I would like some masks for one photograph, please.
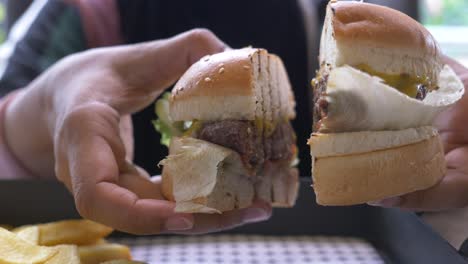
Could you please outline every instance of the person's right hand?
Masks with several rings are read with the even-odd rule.
[[[438,129],[444,148],[447,167],[447,172],[443,179],[434,186],[425,190],[416,191],[402,196],[389,198],[373,204],[386,207],[396,207],[408,210],[417,211],[440,211],[461,208],[468,206],[468,90],[468,69],[450,58],[444,56],[444,62],[452,67],[455,72],[460,78],[465,86],[465,95],[453,106],[439,115],[433,125]]]
[[[154,234],[164,232],[203,233],[229,228],[243,224],[267,219],[272,213],[269,205],[259,202],[250,208],[230,212],[219,215],[198,215],[174,213],[174,203],[162,198],[159,179],[151,181],[147,173],[132,163],[133,144],[130,115],[149,105],[193,63],[205,55],[223,51],[227,46],[207,30],[194,30],[169,39],[133,45],[96,49],[68,57],[59,62],[37,79],[14,100],[8,109],[6,117],[6,138],[13,152],[27,168],[35,174],[45,176],[55,174],[66,185],[74,197],[77,209],[83,217],[103,223],[119,230],[139,234]]]

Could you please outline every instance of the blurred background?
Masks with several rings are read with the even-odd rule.
[[[265,42],[263,46],[268,47],[283,55],[293,84],[297,89],[297,105],[306,112],[309,108],[310,94],[308,93],[309,83],[318,67],[318,46],[321,28],[328,0],[244,0],[244,2],[237,0],[205,0],[200,4],[191,0],[109,0],[117,3],[127,17],[121,29],[132,36],[126,36],[137,42],[143,40],[151,30],[152,37],[168,37],[167,32],[178,33],[182,29],[190,29],[196,26],[205,25],[214,31],[221,34],[231,44],[235,46],[242,44],[262,43],[261,38]],[[449,55],[468,67],[468,7],[468,0],[364,0],[368,2],[388,6],[401,11],[418,20],[428,28],[439,42],[445,54]],[[308,33],[303,36],[303,27],[285,28],[281,32],[296,40],[292,44],[274,37],[278,31],[265,23],[265,32],[272,32],[261,37],[248,31],[239,30],[228,34],[230,28],[240,29],[241,23],[237,23],[239,11],[243,4],[248,3],[259,8],[274,8],[275,4],[282,3],[285,7],[291,1],[293,6],[301,6],[306,29]],[[160,169],[155,166],[154,161],[164,159],[167,149],[159,144],[159,134],[154,131],[150,121],[154,116],[153,107],[148,107],[140,113],[134,116],[135,128],[135,161],[152,175],[161,174]],[[0,0],[0,43],[5,41],[5,37],[15,22],[33,2],[38,3],[31,8],[40,8],[44,2],[87,1],[98,3],[102,0]],[[309,136],[311,117],[305,115],[300,119],[296,119],[293,123],[297,132],[298,142],[305,142]],[[304,146],[299,148],[300,170],[303,176],[310,175],[310,151]],[[145,9],[139,10],[131,7],[141,5],[141,7],[154,6],[156,11],[168,8],[174,13],[181,12],[181,19],[177,19],[171,14],[162,13],[157,15],[147,14],[152,22],[146,20]],[[284,16],[278,16],[279,25],[296,25],[303,22],[295,13],[290,16],[288,10],[284,10]],[[199,8],[220,3],[216,8],[233,18],[227,21]],[[35,10],[31,10],[25,16],[23,22],[34,19]],[[26,56],[20,65],[34,64],[33,60]],[[40,33],[32,32],[30,37],[34,46],[36,37],[40,38]],[[138,26],[141,21],[149,24],[148,32]],[[21,28],[27,23],[17,23],[18,32],[27,32]],[[39,47],[29,47],[40,54],[46,52]],[[13,78],[12,82],[21,82],[21,78]],[[156,30],[156,25],[160,25],[162,29]],[[278,14],[283,14],[283,10],[278,10]],[[199,19],[206,15],[206,19]],[[99,12],[96,16],[102,16]]]
[[[439,42],[444,52],[448,55],[455,58],[468,67],[468,0],[413,0],[409,1],[405,0],[369,0],[365,2],[371,2],[392,7],[400,10],[404,12],[418,20],[427,27]],[[4,41],[6,35],[9,29],[16,19],[20,16],[33,0],[0,0],[0,43]],[[320,0],[309,0],[318,2],[324,7],[328,1]]]
[[[464,0],[420,0],[419,12],[421,21],[431,32],[439,42],[445,53],[450,56],[455,58],[460,61],[466,66],[468,66],[468,1]]]

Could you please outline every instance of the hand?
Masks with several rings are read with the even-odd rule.
[[[420,211],[436,211],[456,208],[460,208],[468,206],[468,95],[466,90],[465,94],[456,105],[444,112],[436,119],[435,124],[439,131],[443,144],[446,155],[447,173],[441,181],[436,185],[428,189],[415,192],[399,197],[390,198],[382,201],[377,205],[388,207],[398,207],[411,210]],[[451,66],[463,81],[466,89],[468,88],[468,69],[447,57],[445,57],[445,63]]]
[[[223,51],[227,47],[208,30],[193,30],[170,39],[126,46],[96,49],[70,56],[57,63],[35,81],[14,100],[7,111],[5,123],[7,141],[13,152],[27,168],[37,175],[47,176],[55,173],[58,179],[63,182],[74,196],[77,209],[83,217],[103,223],[119,230],[139,234],[154,234],[164,232],[202,233],[229,228],[245,223],[267,219],[271,213],[269,205],[257,203],[251,208],[235,211],[220,215],[198,215],[174,213],[175,204],[162,198],[159,177],[152,180],[146,172],[132,163],[133,149],[131,115],[152,103],[162,92],[179,78],[190,65],[205,55]]]

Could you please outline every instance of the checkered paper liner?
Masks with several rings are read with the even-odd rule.
[[[273,264],[292,264],[313,263],[328,264],[333,263],[356,264],[384,264],[383,260],[371,244],[361,239],[355,238],[333,237],[303,236],[267,236],[245,235],[208,235],[206,236],[146,237],[117,239],[113,242],[125,244],[131,247],[133,258],[150,264],[154,263],[163,264],[169,263],[174,264]]]

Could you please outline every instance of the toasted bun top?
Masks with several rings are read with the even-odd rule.
[[[170,117],[175,121],[199,120],[208,121],[216,121],[228,119],[243,120],[265,120],[270,121],[295,118],[295,103],[290,82],[285,67],[279,57],[268,53],[265,49],[249,48],[235,50],[230,50],[202,58],[190,67],[177,83],[172,91],[170,99]]]
[[[337,2],[330,4],[332,12],[334,13],[333,22],[335,38],[339,40],[341,39],[350,41],[367,42],[374,44],[378,44],[379,47],[393,49],[393,48],[404,49],[415,54],[419,54],[422,56],[439,56],[439,48],[435,40],[428,30],[415,20],[405,14],[393,9],[383,6],[360,2]]]
[[[322,34],[320,59],[322,63],[327,63],[330,67],[366,65],[376,71],[389,74],[408,74],[426,78],[433,83],[437,83],[438,74],[442,68],[440,48],[432,35],[419,23],[410,17],[396,10],[387,7],[361,2],[353,2],[331,1],[328,7],[324,27]]]
[[[252,64],[251,57],[260,50],[249,48],[234,50],[206,56],[201,59],[190,67],[177,83],[172,91],[172,101],[176,101],[188,99],[197,96],[236,96],[234,95],[245,96],[252,95],[254,91],[251,86],[253,79],[251,72]]]

